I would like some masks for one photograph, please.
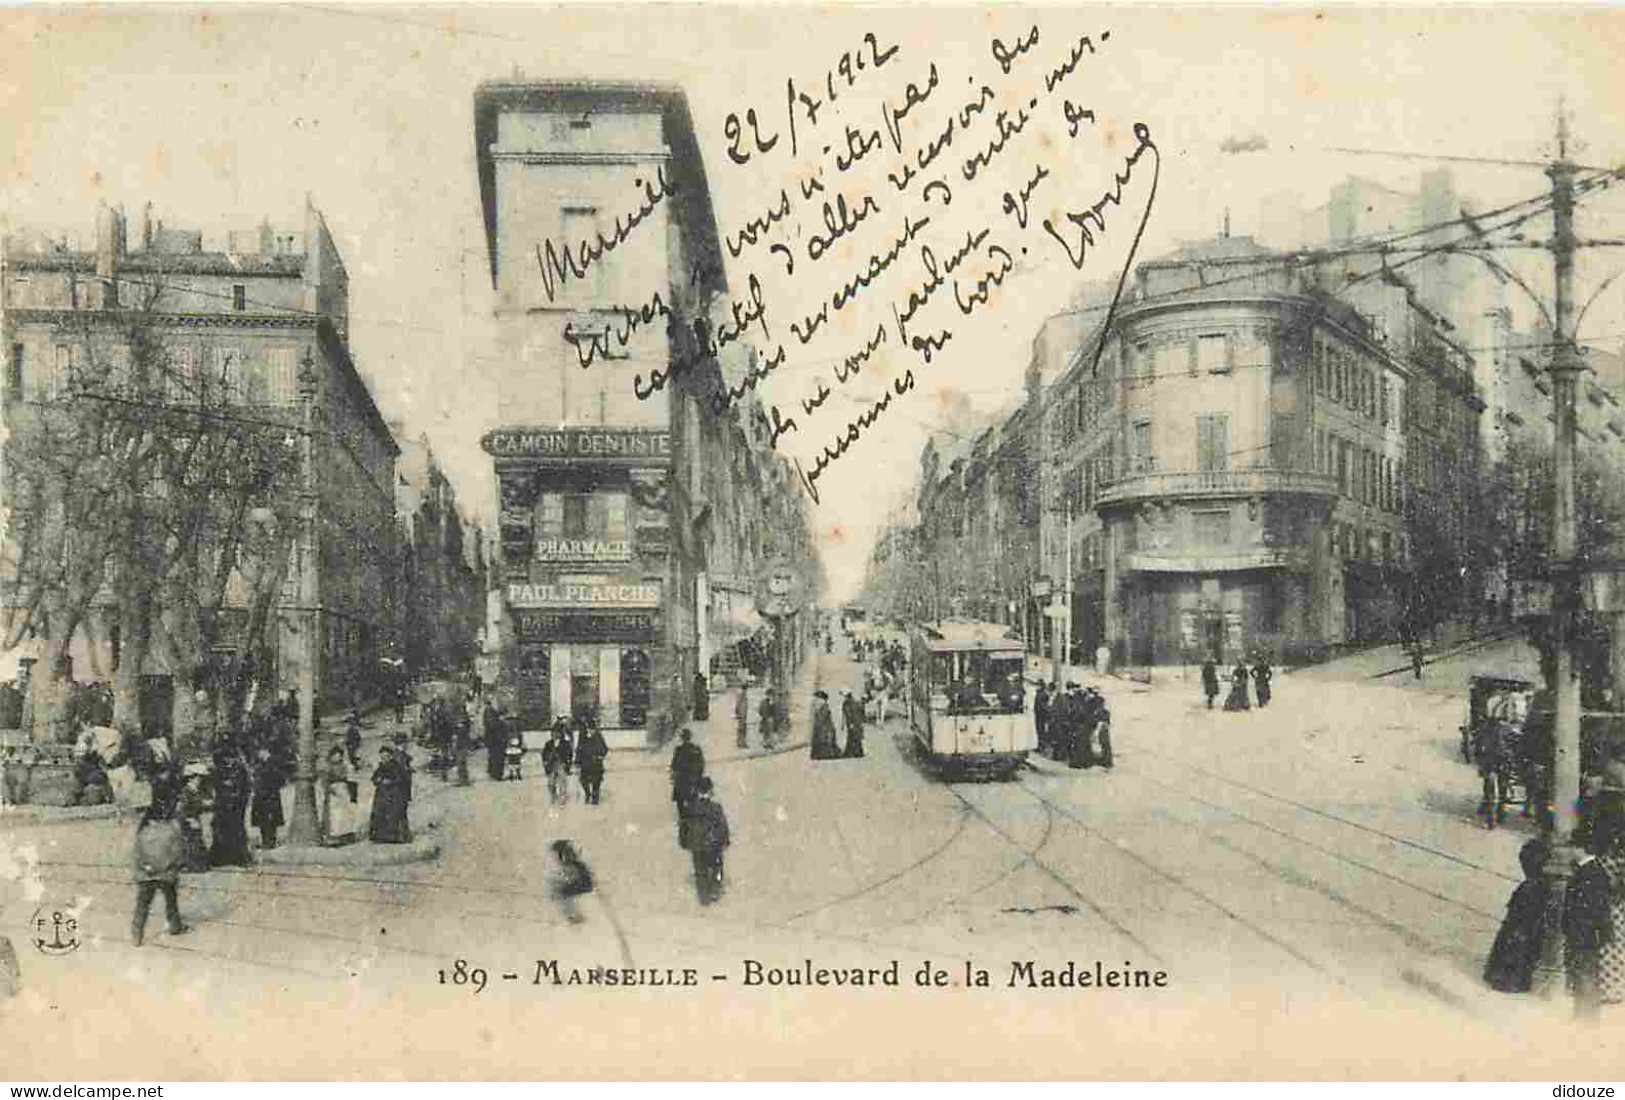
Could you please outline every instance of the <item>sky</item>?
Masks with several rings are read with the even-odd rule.
[[[1351,173],[1406,191],[1437,161],[1332,152],[1335,147],[1529,162],[1551,155],[1557,102],[1564,99],[1585,165],[1625,164],[1625,141],[1610,124],[1622,89],[1610,70],[1625,48],[1625,13],[1600,9],[1241,8],[755,6],[255,6],[1,9],[0,222],[91,237],[98,200],[124,204],[132,217],[149,200],[166,226],[203,229],[207,240],[269,220],[297,229],[307,192],[326,216],[351,274],[351,346],[385,413],[428,435],[471,514],[488,521],[496,509],[490,463],[477,440],[502,420],[493,385],[492,292],[475,175],[472,96],[480,81],[514,77],[660,80],[687,92],[721,232],[728,236],[822,168],[830,190],[801,202],[787,224],[725,264],[733,299],[758,276],[769,308],[760,346],[785,345],[787,363],[762,386],[766,400],[799,423],[779,444],[809,474],[832,443],[838,456],[816,475],[814,517],[837,598],[856,589],[872,542],[889,509],[912,493],[923,441],[970,407],[989,415],[1016,402],[1036,331],[1086,281],[1114,281],[1124,265],[1218,233],[1228,211],[1233,234],[1253,232],[1263,197],[1292,188],[1312,207]],[[927,365],[894,321],[926,277],[922,241],[942,260],[980,226],[991,231],[958,271],[962,299],[1007,257],[1011,266],[966,313],[943,286],[906,330],[954,334]],[[929,215],[933,224],[808,344],[790,328],[892,243],[908,221]],[[921,194],[929,171],[902,194],[886,178],[986,84],[991,94],[934,166],[954,196]],[[1488,207],[1534,195],[1547,186],[1539,167],[1450,161],[1458,191]],[[941,80],[875,149],[841,173],[844,125],[867,131],[934,67]],[[834,196],[875,198],[878,211],[813,259],[808,239],[825,232],[816,207]],[[839,94],[816,123],[801,113],[799,155],[786,149],[785,80]],[[1589,313],[1581,334],[1614,348],[1625,342],[1625,279]],[[1033,119],[967,181],[962,164],[999,134],[992,113],[1027,102]],[[1582,207],[1581,235],[1619,236],[1619,187]],[[839,383],[831,371],[879,328],[891,334],[859,374]],[[1582,299],[1625,259],[1601,248],[1581,258]],[[766,150],[730,141],[726,119],[755,107]],[[1122,203],[1103,206],[1104,228],[1066,218],[1092,207],[1123,173]],[[1024,225],[1004,206],[1043,167]],[[1086,34],[1092,48],[1049,93],[1045,82]],[[1538,258],[1521,260],[1537,290],[1552,280]],[[764,246],[782,241],[799,265],[792,274]],[[893,394],[853,441],[848,423]],[[839,60],[897,50],[880,68]],[[1065,105],[1094,113],[1071,134]],[[1137,142],[1136,122],[1154,142],[1154,158]],[[807,413],[821,381],[832,397]],[[1083,250],[1080,224],[1098,229]],[[1038,27],[1030,50],[1011,54]]]

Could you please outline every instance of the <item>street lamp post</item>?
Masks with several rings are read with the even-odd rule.
[[[301,407],[302,461],[300,555],[300,614],[303,649],[298,669],[299,721],[293,806],[289,830],[289,843],[299,845],[316,844],[319,836],[315,790],[316,752],[316,665],[319,655],[319,584],[317,522],[318,499],[315,454],[315,421],[319,378],[308,347],[296,378]]]

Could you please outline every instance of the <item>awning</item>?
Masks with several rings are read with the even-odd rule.
[[[726,601],[721,606],[713,608],[708,627],[710,638],[713,644],[720,647],[733,645],[744,639],[752,636],[768,625],[750,602],[740,599]]]

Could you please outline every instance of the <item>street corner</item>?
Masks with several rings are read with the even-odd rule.
[[[441,855],[442,847],[438,837],[420,837],[405,844],[384,844],[361,842],[336,847],[283,845],[273,849],[259,851],[256,856],[260,864],[272,866],[309,866],[359,868],[387,867],[435,860]]]
[[[138,816],[141,810],[121,807],[114,803],[104,803],[96,806],[47,806],[26,804],[0,806],[0,827],[7,826],[20,827],[53,824],[69,824],[107,820],[120,817],[126,812]]]

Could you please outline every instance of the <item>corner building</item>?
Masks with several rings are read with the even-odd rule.
[[[526,728],[540,728],[559,715],[591,715],[613,743],[630,748],[687,720],[695,673],[716,671],[722,651],[758,625],[737,597],[767,555],[810,547],[800,503],[785,500],[793,481],[764,447],[756,406],[718,408],[714,396],[729,385],[729,366],[708,337],[728,302],[720,245],[704,170],[685,99],[676,89],[653,85],[516,81],[482,85],[475,94],[475,128],[481,193],[494,290],[501,423],[482,442],[493,460],[500,497],[500,681]]]

